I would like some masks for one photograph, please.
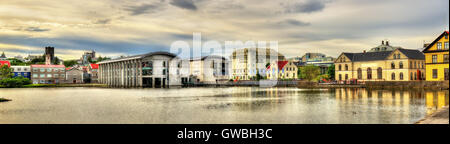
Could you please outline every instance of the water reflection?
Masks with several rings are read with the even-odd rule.
[[[0,123],[239,123],[326,123],[413,123],[427,115],[448,104],[449,95],[447,91],[379,90],[369,90],[362,88],[316,89],[282,88],[235,87],[226,87],[222,88],[193,88],[171,89],[121,89],[87,88],[59,88],[11,89],[0,89],[0,96],[14,100],[6,103],[0,103]]]
[[[407,90],[409,91],[401,90],[369,90],[362,88],[343,88],[341,89],[335,89],[336,93],[335,98],[338,102],[337,104],[340,111],[346,111],[351,110],[353,115],[361,115],[357,117],[364,120],[375,119],[382,121],[387,119],[385,117],[400,118],[411,117],[415,117],[421,113],[417,113],[422,109],[416,107],[424,105],[426,106],[426,114],[430,114],[443,107],[449,105],[449,95],[448,91],[430,91],[428,92]],[[354,109],[359,106],[364,110]],[[388,113],[391,115],[384,115]],[[390,113],[387,111],[391,111]]]

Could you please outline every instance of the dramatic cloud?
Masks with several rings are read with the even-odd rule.
[[[131,12],[131,15],[139,15],[148,13],[152,13],[156,11],[158,9],[159,5],[153,4],[140,4],[142,5],[133,6],[129,6],[125,8],[125,10]]]
[[[23,30],[26,30],[24,31],[35,32],[41,32],[50,31],[50,29],[46,29],[37,27],[29,27]]]
[[[63,59],[79,58],[84,51],[96,50],[102,56],[116,57],[122,55],[140,54],[155,51],[169,51],[171,44],[176,41],[181,40],[186,41],[192,48],[192,33],[201,33],[203,43],[209,40],[215,40],[222,44],[226,41],[278,41],[278,51],[288,57],[300,56],[307,52],[318,52],[335,57],[344,52],[360,52],[371,48],[380,44],[381,40],[389,40],[392,45],[412,49],[421,48],[424,42],[430,42],[449,27],[449,0],[441,0],[426,1],[420,0],[307,0],[162,0],[102,0],[73,2],[72,0],[41,0],[37,1],[23,0],[16,0],[12,1],[0,0],[0,52],[4,51],[7,56],[34,54],[43,54],[45,46],[55,46],[56,55]]]
[[[193,11],[197,10],[197,6],[194,4],[193,0],[172,0],[170,3],[170,4],[180,8],[191,10],[195,10]]]
[[[305,1],[301,1],[293,4],[286,7],[286,12],[289,13],[308,13],[317,12],[323,10],[325,7],[325,2],[321,0],[307,0]]]
[[[300,26],[309,26],[310,24],[310,23],[297,20],[293,19],[287,19],[278,23],[283,26],[285,25]]]

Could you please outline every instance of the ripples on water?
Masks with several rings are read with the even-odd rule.
[[[118,89],[96,88],[41,88],[19,89],[0,89],[0,96],[14,101],[0,103],[0,123],[295,123],[413,123],[427,115],[448,104],[449,91],[403,91],[381,90],[368,90],[360,88],[320,89],[274,88],[242,87],[231,87],[227,88],[190,88],[168,89]]]

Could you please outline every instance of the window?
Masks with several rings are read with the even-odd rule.
[[[28,77],[28,73],[25,72],[23,75],[26,77],[27,75]]]
[[[358,79],[362,79],[362,72],[361,68],[358,68],[357,72],[358,78]]]
[[[399,63],[399,68],[403,68],[403,64],[401,60]]]
[[[348,74],[345,74],[345,80],[348,80]]]
[[[395,73],[392,73],[391,76],[391,80],[395,80]]]
[[[345,70],[348,70],[348,66],[349,65],[345,64]]]
[[[166,67],[166,63],[167,62],[163,61],[162,66],[165,67]]]
[[[438,69],[433,69],[432,72],[432,76],[433,78],[437,78],[438,73],[437,70]]]
[[[411,71],[410,76],[410,80],[413,80],[413,73]]]
[[[414,63],[414,68],[417,68],[417,64],[415,60]]]
[[[391,69],[395,69],[395,63],[393,62],[391,62]]]
[[[367,79],[372,79],[372,72],[371,68],[368,68],[367,71]]]
[[[33,68],[33,72],[38,72],[38,68]]]
[[[341,65],[339,65],[338,68],[339,71],[341,71]]]
[[[394,54],[393,57],[393,59],[396,59],[396,54]]]
[[[442,43],[441,42],[437,42],[437,50],[441,50],[442,48]]]
[[[52,70],[53,69],[49,68],[48,67],[47,72],[51,72]]]
[[[437,55],[432,55],[432,63],[437,63]]]
[[[339,80],[342,80],[342,76],[343,75],[339,74]]]
[[[446,68],[444,70],[444,78],[445,80],[449,80],[449,70],[450,69]]]
[[[414,72],[414,80],[417,80],[417,74],[418,73]]]
[[[412,61],[410,61],[409,64],[409,69],[412,69]]]
[[[17,71],[21,71],[21,68],[17,68]]]
[[[448,54],[444,54],[443,57],[443,62],[449,62],[449,55]]]
[[[402,80],[403,80],[403,73],[401,72],[399,76],[399,79]]]
[[[58,78],[59,75],[58,74],[54,74],[54,77],[57,78]]]
[[[40,72],[45,72],[45,69],[44,68],[40,68]]]
[[[65,74],[61,74],[61,78],[64,78],[65,76]]]
[[[449,49],[449,42],[444,42],[444,49],[447,50]]]
[[[400,54],[397,54],[397,59],[400,59]]]
[[[50,78],[52,77],[52,74],[47,74],[47,77]]]
[[[40,76],[41,78],[45,78],[45,74],[40,74]]]
[[[377,70],[377,77],[378,79],[382,79],[382,69],[380,66]]]
[[[166,75],[166,69],[163,69],[162,71],[163,75]]]

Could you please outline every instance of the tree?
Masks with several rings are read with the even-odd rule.
[[[21,60],[14,58],[8,58],[9,62],[10,60],[11,65],[21,66],[26,65],[28,64],[26,63]]]
[[[335,77],[335,65],[334,64],[328,67],[328,69],[327,74],[329,78],[330,79],[334,79]]]
[[[79,62],[75,61],[77,60],[66,60],[68,61],[64,61],[63,63],[65,66],[66,67],[71,67]]]
[[[54,57],[54,60],[53,58],[52,64],[59,64],[60,60],[58,57]]]
[[[9,88],[18,87],[23,87],[21,86],[31,84],[31,80],[27,78],[25,78],[21,76],[13,78],[9,78],[1,79],[0,81],[0,85],[2,85]]]
[[[318,79],[320,75],[320,68],[318,66],[310,65],[306,65],[308,66],[300,67],[300,78],[305,79],[309,81]]]
[[[9,65],[4,65],[0,67],[0,79],[12,78],[11,77],[13,76],[12,69],[7,66]]]

